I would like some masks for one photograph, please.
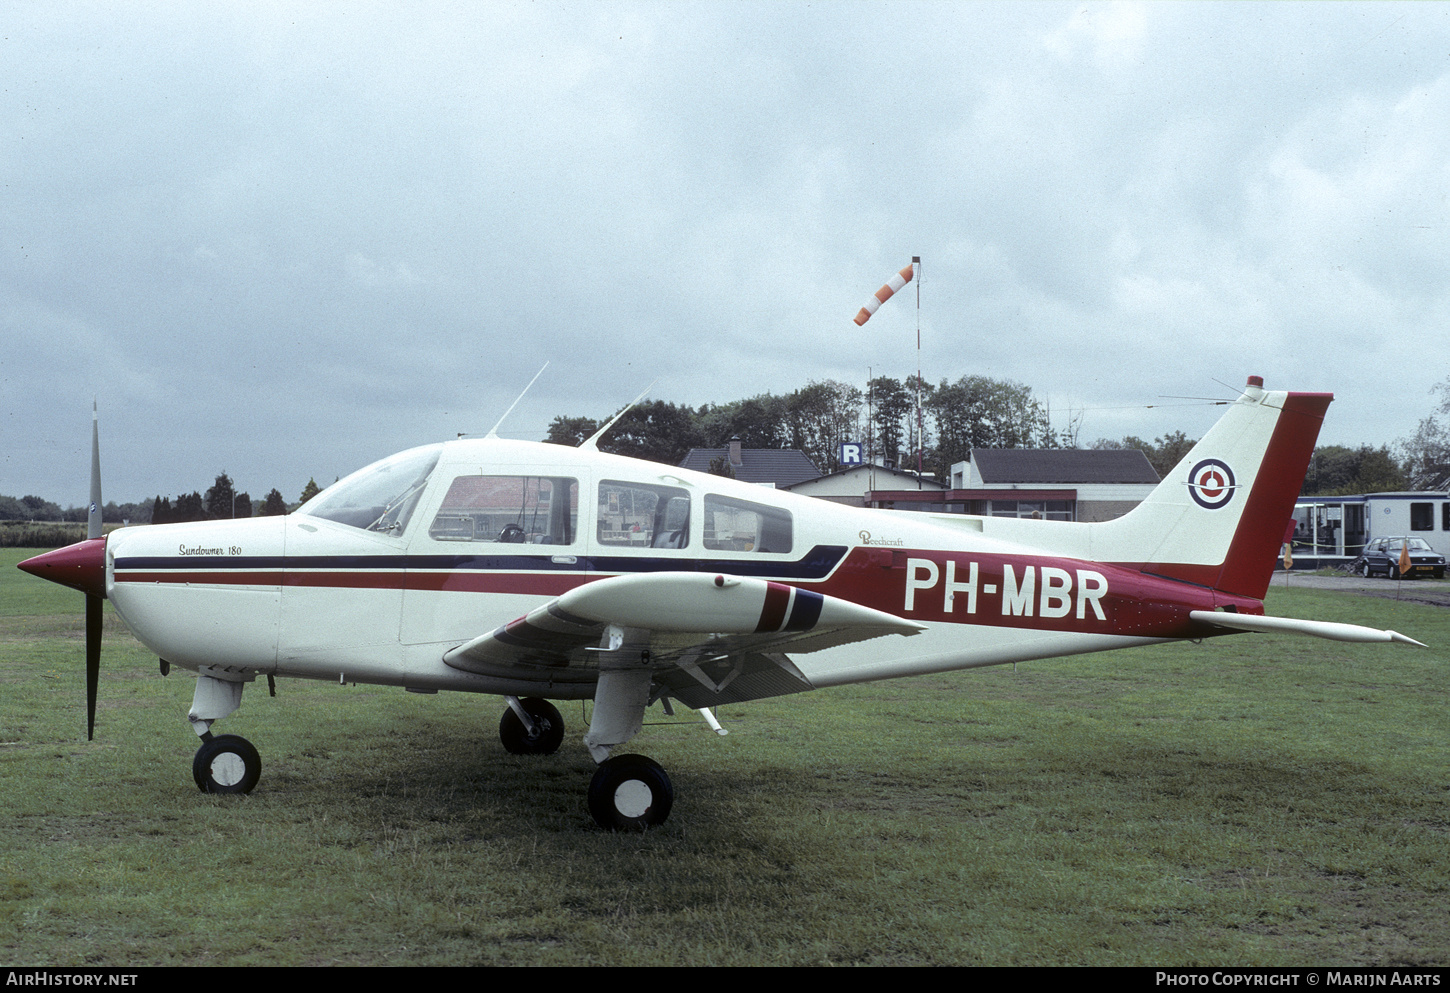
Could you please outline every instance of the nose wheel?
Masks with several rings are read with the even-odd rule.
[[[194,779],[203,792],[223,794],[248,794],[256,785],[260,776],[261,766],[259,753],[247,739],[234,735],[221,735],[204,742],[195,754],[193,765]]]
[[[641,831],[664,823],[672,807],[674,792],[669,777],[658,763],[642,755],[627,754],[611,758],[600,764],[591,781],[588,793],[588,802],[591,814],[599,825],[606,830],[627,831]]]
[[[516,702],[529,718],[527,723],[513,710],[513,700],[501,718],[499,731],[501,741],[507,751],[513,754],[549,755],[554,753],[562,742],[565,731],[564,721],[559,711],[548,701],[538,698],[524,698]]]

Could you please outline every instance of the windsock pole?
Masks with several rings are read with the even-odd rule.
[[[920,283],[919,273],[921,257],[912,257],[912,267],[918,276],[916,280],[917,342],[918,373],[917,380],[918,446],[918,489],[922,490],[923,454],[924,445],[923,422],[923,416],[921,398],[922,381],[921,372]]]
[[[917,352],[918,364],[916,388],[918,475],[918,488],[922,490],[923,454],[923,416],[921,398],[922,385],[921,374],[920,291],[920,257],[914,256],[910,265],[903,268],[876,292],[859,311],[853,322],[858,326],[863,326],[878,309],[907,283],[916,280],[917,314]]]

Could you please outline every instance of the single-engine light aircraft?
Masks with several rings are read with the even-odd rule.
[[[90,538],[22,562],[25,571],[74,587],[87,594],[88,733],[93,733],[102,597],[161,662],[198,673],[189,721],[202,742],[192,767],[204,791],[243,794],[257,786],[259,753],[244,737],[212,734],[256,677],[293,677],[501,695],[507,700],[499,735],[510,753],[550,754],[561,745],[565,724],[550,700],[594,700],[584,743],[599,766],[587,788],[590,813],[605,828],[643,828],[664,822],[674,799],[670,780],[660,765],[640,755],[613,753],[639,733],[647,707],[684,704],[721,731],[707,707],[839,685],[1242,632],[1284,631],[1348,641],[1418,642],[1394,632],[1344,624],[1265,617],[1262,602],[1331,394],[1269,392],[1252,376],[1240,397],[1142,504],[1116,521],[1083,523],[860,509],[597,451],[594,438],[577,448],[488,437],[426,445],[382,460],[335,483],[288,516],[123,528],[101,537],[98,446],[94,426]]]

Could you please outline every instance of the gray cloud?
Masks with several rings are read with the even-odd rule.
[[[324,483],[394,449],[489,427],[546,358],[554,363],[504,431],[539,438],[555,413],[603,415],[659,376],[655,396],[697,404],[795,388],[809,379],[915,372],[915,296],[890,303],[861,331],[849,322],[867,295],[914,254],[922,256],[922,370],[932,379],[980,373],[1028,382],[1059,410],[1087,408],[1083,438],[1203,430],[1216,414],[1209,406],[1142,409],[1161,397],[1223,395],[1255,372],[1275,386],[1338,392],[1324,440],[1382,443],[1411,431],[1447,370],[1444,342],[1450,16],[1440,5],[946,4],[310,6],[22,7],[0,41],[5,217],[1,242],[0,491],[83,499],[88,398],[101,398],[108,498],[126,500],[205,487],[223,468],[255,496],[276,485],[292,499],[311,475]]]

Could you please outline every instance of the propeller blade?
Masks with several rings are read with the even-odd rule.
[[[90,485],[90,499],[87,522],[87,539],[102,538],[102,505],[98,421],[97,403],[93,401],[93,422],[92,459]]]
[[[87,724],[88,740],[93,740],[96,708],[102,635],[103,607],[102,597],[88,594],[86,598],[86,656]],[[93,399],[93,425],[90,491],[87,525],[87,540],[103,538],[102,502],[97,402]],[[104,578],[102,578],[102,595],[104,595]]]
[[[100,654],[102,635],[103,601],[100,597],[86,595],[86,677],[87,699],[87,722],[88,740],[93,740],[98,687]]]

